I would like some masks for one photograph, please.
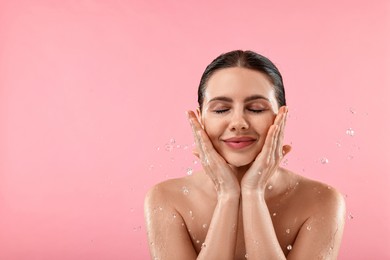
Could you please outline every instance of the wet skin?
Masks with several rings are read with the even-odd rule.
[[[339,192],[327,185],[305,178],[279,166],[280,161],[291,148],[282,144],[287,115],[287,107],[278,108],[272,85],[266,76],[259,72],[241,68],[230,68],[218,71],[209,80],[206,91],[203,111],[197,110],[198,115],[191,111],[188,114],[197,147],[196,154],[202,163],[203,170],[187,177],[165,181],[152,188],[145,201],[145,211],[151,255],[161,259],[213,259],[213,256],[225,259],[245,259],[245,254],[250,259],[336,259],[341,239],[344,222],[345,208],[343,199]]]

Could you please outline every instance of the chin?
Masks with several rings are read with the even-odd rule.
[[[248,165],[252,164],[255,158],[254,156],[242,155],[238,155],[236,156],[228,156],[224,157],[224,158],[229,165],[239,168],[240,167],[248,166]]]

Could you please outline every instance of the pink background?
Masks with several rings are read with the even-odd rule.
[[[345,194],[348,214],[340,259],[390,259],[390,195],[389,124],[390,70],[390,5],[388,0],[359,1],[354,0],[328,1],[219,1],[190,4],[179,1],[126,1],[122,0],[16,1],[0,1],[0,259],[149,259],[143,215],[143,201],[146,191],[154,184],[168,178],[186,176],[187,168],[200,169],[191,154],[192,139],[184,111],[196,108],[196,91],[201,74],[208,63],[219,54],[234,49],[251,49],[270,57],[278,66],[284,76],[290,115],[286,142],[293,144],[293,150],[284,163],[289,168],[308,177],[329,183]],[[351,137],[345,133],[351,127],[356,135]],[[329,163],[321,164],[321,158],[327,158]]]

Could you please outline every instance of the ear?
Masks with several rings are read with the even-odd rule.
[[[204,126],[202,118],[202,113],[199,106],[198,108],[197,106],[196,112],[197,118],[198,116],[198,121],[199,121],[203,129],[204,129]]]
[[[197,107],[196,112],[197,117],[200,118],[201,116],[201,114],[200,107]]]

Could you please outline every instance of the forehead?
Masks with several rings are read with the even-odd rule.
[[[216,71],[208,80],[204,96],[206,101],[217,96],[226,96],[235,99],[245,99],[245,97],[252,95],[261,95],[268,98],[270,100],[276,100],[273,86],[266,74],[250,69],[238,67],[231,68],[227,68]]]

